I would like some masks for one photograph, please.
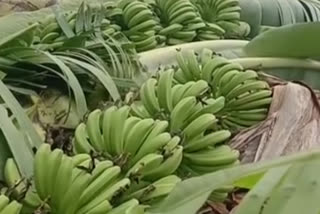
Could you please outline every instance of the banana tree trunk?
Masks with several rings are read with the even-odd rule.
[[[273,87],[273,101],[270,109],[268,118],[258,125],[247,130],[245,130],[237,134],[230,143],[232,147],[241,151],[241,161],[244,163],[254,162],[273,159],[277,157],[308,150],[310,150],[320,145],[320,108],[317,94],[306,85],[299,83],[285,82],[278,79],[272,78],[269,76],[265,76],[266,78]]]

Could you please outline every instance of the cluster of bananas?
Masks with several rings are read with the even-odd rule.
[[[88,16],[92,16],[90,24],[83,20],[81,21],[79,17],[84,14],[80,14],[81,8],[77,11],[72,11],[64,13],[65,20],[74,34],[78,35],[83,32],[88,32],[95,33],[100,32],[104,40],[108,40],[112,37],[113,38],[118,38],[120,41],[120,37],[121,28],[120,26],[112,22],[106,17],[101,18],[101,21],[97,18],[100,11],[96,9],[92,9],[88,7],[84,9],[84,13],[87,12]],[[54,49],[58,48],[62,46],[64,42],[68,40],[68,38],[58,22],[54,15],[50,15],[45,18],[45,20],[41,21],[35,35],[33,45],[40,49]],[[100,10],[104,10],[101,7]]]
[[[198,166],[204,168],[208,167],[208,172],[215,167],[219,166],[232,164],[237,161],[239,155],[238,151],[233,150],[227,146],[220,146],[220,144],[228,140],[231,134],[228,130],[217,130],[217,118],[213,115],[220,111],[224,107],[225,101],[224,97],[220,97],[216,99],[208,97],[207,94],[210,95],[209,86],[207,82],[203,80],[194,81],[190,81],[184,84],[177,84],[173,86],[175,73],[173,69],[169,69],[160,73],[159,80],[152,78],[146,81],[142,86],[140,90],[140,94],[141,102],[137,101],[132,104],[132,114],[139,117],[160,117],[164,118],[170,122],[170,132],[182,137],[182,144],[184,151],[183,163],[185,161],[190,169],[194,165],[194,172]],[[211,151],[216,155],[209,155]],[[200,169],[199,174],[205,171]]]
[[[9,196],[20,199],[22,204],[13,201],[8,205],[8,200],[4,196],[0,196],[0,207],[4,209],[0,213],[7,214],[14,214],[49,213],[55,214],[59,213],[78,214],[123,214],[143,213],[148,206],[140,204],[138,200],[147,201],[156,201],[160,198],[165,197],[180,180],[177,176],[172,175],[158,180],[155,182],[143,182],[144,187],[139,189],[133,189],[131,180],[123,176],[121,168],[114,165],[111,161],[105,160],[100,161],[87,154],[81,154],[70,157],[65,155],[62,150],[57,149],[52,151],[48,144],[43,144],[36,153],[34,167],[34,188],[28,188],[27,182],[24,180],[15,163],[12,159],[8,159],[5,168],[6,177],[5,181],[8,186],[8,192],[13,194]]]
[[[0,195],[0,214],[20,214],[20,213],[22,206],[21,204],[14,200],[12,201],[10,201],[8,197],[4,195]]]
[[[155,0],[156,13],[160,19],[163,26],[164,26],[158,33],[163,36],[167,37],[167,44],[174,45],[192,41],[196,38],[198,29],[205,27],[205,25],[197,12],[195,7],[190,1],[180,0]]]
[[[234,30],[239,28],[240,22],[240,13],[241,9],[240,7],[239,0],[194,0],[194,3],[198,9],[201,16],[204,20],[210,23],[213,23],[219,26],[228,32],[232,31],[233,32]]]
[[[236,130],[252,126],[265,119],[268,112],[268,107],[272,100],[272,92],[265,81],[259,80],[258,75],[254,70],[244,70],[240,64],[230,62],[226,59],[222,57],[214,55],[211,50],[206,49],[198,56],[192,51],[188,51],[185,56],[180,52],[178,52],[177,57],[178,66],[174,75],[175,80],[180,83],[187,83],[190,81],[206,81],[210,87],[210,96],[216,99],[224,96],[225,101],[224,105],[216,115],[218,116],[220,125],[224,128],[229,129]]]
[[[162,37],[156,36],[156,30],[159,24],[155,19],[155,17],[152,12],[147,3],[140,1],[134,0],[136,1],[129,1],[123,0],[119,2],[118,6],[122,9],[123,19],[125,34],[135,45],[137,51],[139,52],[156,48],[159,39],[159,43],[161,38]]]
[[[146,119],[141,119],[137,117],[129,117],[130,107],[128,106],[119,107],[113,106],[103,112],[96,110],[89,114],[86,124],[83,123],[78,126],[75,132],[75,137],[73,142],[75,153],[89,153],[93,151],[97,153],[102,153],[103,156],[113,161],[124,169],[127,177],[142,180],[154,181],[171,174],[177,170],[182,158],[182,148],[179,144],[180,140],[179,136],[172,137],[166,130],[169,125],[167,121],[155,120],[150,118]]]

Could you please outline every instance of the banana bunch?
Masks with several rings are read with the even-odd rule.
[[[236,130],[254,125],[266,118],[268,111],[268,107],[272,100],[272,92],[266,82],[259,80],[258,75],[254,70],[244,70],[240,64],[235,63],[231,63],[225,58],[218,56],[213,56],[213,52],[205,48],[200,55],[196,55],[192,50],[187,52],[185,56],[180,52],[177,53],[177,63],[178,65],[174,77],[177,82],[187,84],[191,81],[198,81],[202,80],[206,82],[210,85],[210,91],[209,100],[210,102],[210,97],[215,99],[224,97],[224,106],[216,112],[220,122],[223,128],[228,129]]]
[[[201,28],[206,26],[200,16],[197,12],[196,9],[190,1],[180,0],[156,0],[157,14],[159,17],[163,26],[164,26],[158,33],[158,34],[167,38],[167,44],[171,45],[175,45],[192,41],[196,38],[197,34],[197,30]]]
[[[245,22],[240,21],[239,27],[231,29],[227,34],[226,37],[228,38],[243,39],[247,39],[251,31],[251,28],[249,24]]]
[[[88,154],[81,154],[70,157],[65,155],[58,149],[51,151],[49,145],[45,144],[38,149],[35,158],[35,186],[38,194],[41,200],[49,205],[51,213],[85,214],[122,213],[130,213],[127,209],[138,206],[143,214],[144,209],[135,200],[134,207],[131,201],[130,206],[128,206],[128,200],[119,205],[117,199],[130,187],[131,183],[130,179],[123,177],[120,166],[115,166],[111,161],[105,160],[101,161],[95,160]]]
[[[123,12],[123,21],[125,30],[125,34],[135,45],[136,49],[138,52],[150,50],[155,48],[158,44],[158,39],[159,39],[156,35],[156,30],[159,24],[156,20],[154,15],[148,4],[138,0],[129,1],[123,0],[119,2],[118,6]]]
[[[105,111],[97,110],[90,113],[86,122],[79,125],[76,129],[73,141],[74,149],[75,153],[82,154],[80,153],[88,154],[92,151],[104,154],[106,158],[109,158],[123,168],[123,170],[128,178],[142,179],[154,181],[160,178],[174,173],[179,166],[182,158],[182,148],[179,144],[180,140],[178,136],[173,137],[166,131],[169,125],[167,121],[155,120],[150,118],[144,119],[128,115],[131,110],[129,106],[124,106],[119,108],[112,106]]]
[[[226,31],[221,27],[217,24],[209,22],[205,22],[206,26],[200,29],[199,30],[197,33],[197,39],[201,41],[210,40],[216,40],[223,39],[225,35]]]
[[[8,197],[4,195],[0,195],[0,214],[20,214],[21,208],[22,210],[22,205],[16,201],[15,200],[11,201],[10,201]]]
[[[201,14],[202,19],[207,21],[208,22],[219,25],[222,28],[227,32],[231,31],[234,29],[238,29],[240,24],[240,13],[241,9],[239,4],[239,0],[195,0],[194,3],[198,9],[200,14]]]
[[[108,18],[104,17],[98,20],[97,16],[99,11],[95,11],[88,7],[84,10],[92,12],[92,20],[88,23],[82,23],[84,20],[80,21],[81,9],[78,11],[71,11],[64,14],[67,23],[72,31],[75,35],[79,35],[83,32],[90,31],[100,32],[104,40],[108,40],[112,37],[116,38],[121,30],[120,26],[111,22]],[[68,40],[68,38],[63,31],[56,18],[54,15],[49,15],[42,21],[41,21],[34,40],[34,46],[40,49],[54,49],[58,48],[62,46],[64,42]]]

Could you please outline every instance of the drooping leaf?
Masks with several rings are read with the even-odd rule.
[[[33,127],[31,120],[28,118],[23,109],[19,103],[1,80],[0,81],[0,95],[5,104],[7,105],[10,110],[13,114],[14,118],[16,119],[20,129],[27,137],[29,149],[33,147],[37,148],[43,143],[40,137]]]
[[[44,52],[45,55],[49,58],[55,63],[56,63],[67,78],[68,82],[73,92],[73,93],[77,108],[77,112],[78,112],[80,118],[83,118],[85,114],[86,114],[88,110],[85,96],[80,84],[78,80],[72,71],[62,60],[55,56],[47,52]]]
[[[27,141],[25,141],[26,137],[16,128],[12,121],[8,116],[8,113],[6,109],[1,105],[0,106],[0,129],[1,129],[4,136],[6,138],[7,144],[19,168],[20,172],[28,178],[30,178],[33,174],[33,153],[29,146]]]
[[[108,73],[108,72],[103,69],[103,67],[98,68],[94,66],[76,59],[69,57],[61,56],[61,58],[67,61],[75,64],[92,73],[103,85],[108,91],[114,100],[118,100],[120,99],[120,95],[118,90],[111,77]]]
[[[237,208],[236,213],[237,214],[255,214],[260,212],[261,208],[270,194],[277,185],[288,170],[290,166],[285,166],[277,168],[271,169],[270,169],[258,183],[245,197]]]
[[[244,178],[249,175],[251,176],[254,174],[263,172],[273,167],[285,166],[289,164],[300,163],[316,160],[320,160],[320,150],[315,152],[312,152],[294,155],[289,156],[270,161],[244,165],[223,170],[186,180],[177,185],[170,194],[159,207],[153,210],[149,213],[156,214],[195,214],[197,211],[203,204],[211,192],[212,191],[224,185],[230,184],[241,178]]]
[[[244,47],[244,51],[250,56],[275,57],[297,57],[301,58],[316,57],[320,57],[320,45],[319,41],[320,29],[320,22],[316,22],[314,23],[301,23],[293,25],[283,26],[282,27],[270,30],[256,37]]]
[[[12,155],[9,148],[6,140],[4,135],[2,131],[0,131],[0,168],[3,169],[5,165],[7,158],[12,157]],[[0,179],[2,180],[4,179],[4,175],[3,170],[0,170]]]

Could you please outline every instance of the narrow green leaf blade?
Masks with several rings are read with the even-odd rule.
[[[8,117],[8,113],[6,109],[1,105],[0,106],[0,128],[2,131],[7,141],[14,158],[16,161],[18,166],[21,173],[29,178],[33,175],[33,155],[32,151],[28,146],[22,133],[17,130],[17,129],[10,118]]]
[[[84,118],[83,117],[87,112],[88,110],[85,96],[80,84],[78,80],[70,68],[61,60],[60,61],[60,57],[57,57],[47,52],[44,52],[44,54],[50,58],[53,62],[57,64],[63,73],[64,73],[68,80],[68,84],[69,84],[73,92],[73,93],[77,107],[77,111],[79,115],[80,118]]]
[[[62,56],[60,57],[65,60],[75,64],[87,70],[87,71],[92,73],[103,85],[108,91],[114,100],[118,100],[120,99],[120,95],[118,90],[114,82],[108,72],[104,70],[100,70],[103,68],[101,66],[100,69],[94,66],[76,59],[68,57]]]
[[[29,143],[32,147],[36,147],[37,148],[43,143],[40,137],[36,131],[33,127],[33,125],[31,121],[25,113],[24,110],[16,99],[1,80],[0,81],[0,95],[3,100],[13,114],[17,121],[20,128],[22,132],[28,136]]]

